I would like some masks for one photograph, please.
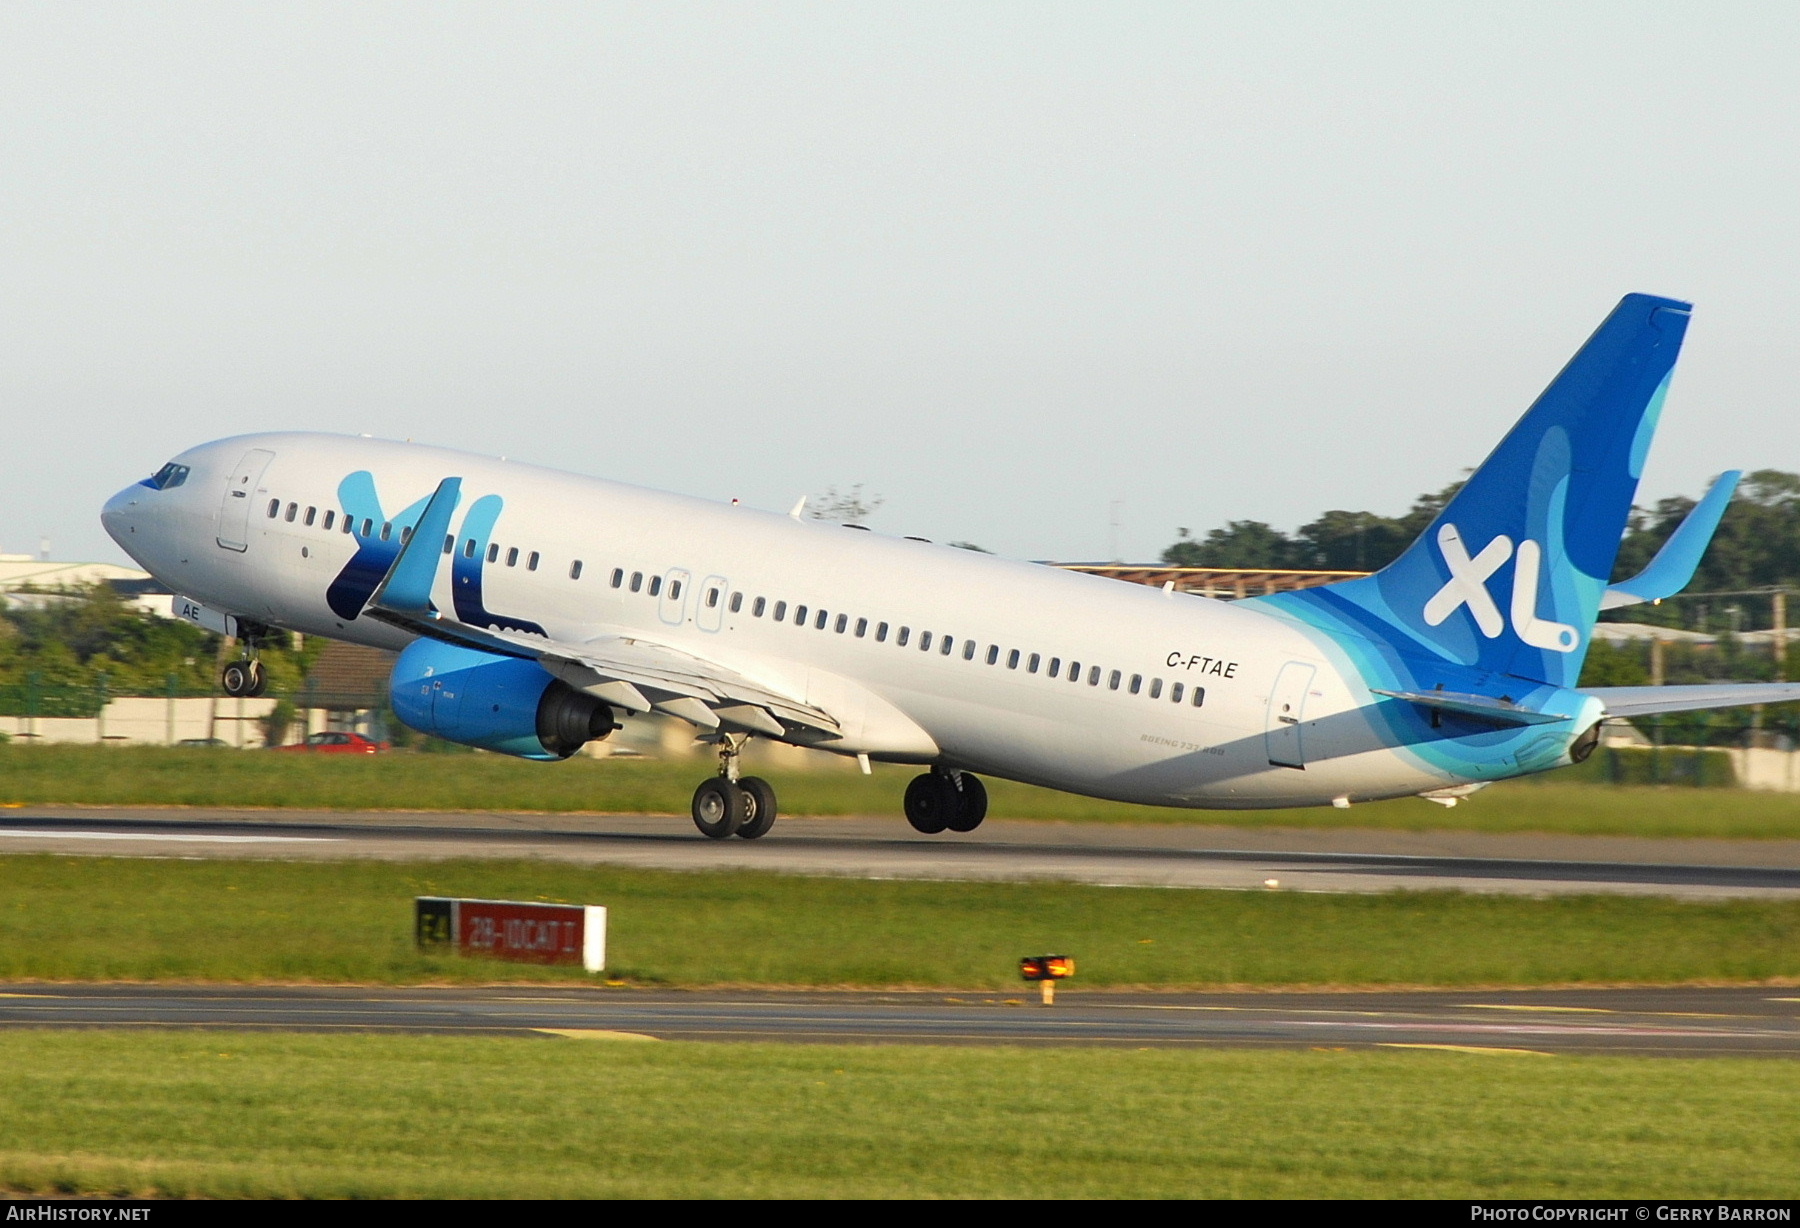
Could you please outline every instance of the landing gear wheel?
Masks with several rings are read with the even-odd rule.
[[[249,677],[249,689],[244,693],[248,697],[258,697],[264,694],[267,688],[267,678],[266,671],[261,661],[253,658],[247,662]]]
[[[956,779],[959,787],[959,804],[955,812],[948,818],[947,825],[950,831],[961,833],[971,832],[980,826],[986,815],[988,806],[987,790],[978,777],[966,772],[959,774]]]
[[[774,789],[766,780],[754,776],[740,778],[737,784],[747,803],[747,817],[735,833],[739,838],[756,839],[766,834],[774,824],[777,814],[777,801]]]
[[[694,793],[691,810],[694,822],[701,833],[711,839],[726,839],[739,831],[747,817],[748,803],[744,791],[722,776],[704,781]]]
[[[904,810],[909,823],[922,834],[937,834],[944,831],[959,808],[959,797],[954,786],[947,777],[928,773],[915,777],[909,784],[904,795]]]
[[[221,674],[221,685],[226,694],[233,697],[245,697],[250,695],[253,684],[253,679],[249,661],[234,661],[224,667]]]

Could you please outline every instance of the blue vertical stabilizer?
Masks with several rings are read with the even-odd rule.
[[[1689,318],[1689,304],[1634,293],[1625,297],[1419,539],[1391,565],[1369,578],[1255,599],[1327,631],[1345,632],[1383,645],[1383,655],[1454,664],[1481,672],[1571,688],[1578,678]]]

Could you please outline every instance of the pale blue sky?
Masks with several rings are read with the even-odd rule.
[[[784,510],[801,494],[859,482],[886,497],[875,528],[982,543],[1024,557],[1104,557],[1110,501],[1123,500],[1122,554],[1151,558],[1184,526],[1255,517],[1289,528],[1330,506],[1393,512],[1478,461],[1624,291],[1688,296],[1699,304],[1644,494],[1697,493],[1708,476],[1733,465],[1800,469],[1800,426],[1792,391],[1800,331],[1800,7],[1773,4],[823,5],[10,4],[0,9],[0,394],[11,477],[0,488],[0,549],[30,549],[48,532],[60,557],[118,558],[96,522],[99,502],[188,444],[243,430],[314,427],[418,438]]]

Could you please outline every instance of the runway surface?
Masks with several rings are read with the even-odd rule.
[[[1672,1056],[1800,1056],[1800,989],[1710,988],[1330,993],[1159,994],[1065,993],[1048,1009],[1022,991],[1016,998],[988,994],[712,991],[557,988],[425,989],[0,984],[0,1027],[157,1027],[369,1032],[532,1034],[580,1040],[755,1040],[800,1043],[880,1043],[1447,1049],[1486,1053],[1602,1053]]]
[[[971,835],[922,836],[893,818],[785,818],[763,840],[706,841],[684,816],[366,813],[27,807],[0,812],[0,853],[47,852],[118,856],[343,859],[536,858],[678,870],[732,868],[847,877],[961,880],[1062,880],[1105,885],[1376,893],[1399,889],[1542,895],[1592,893],[1652,895],[1694,899],[1800,897],[1800,840],[1752,841],[1385,831],[1370,829],[1240,828],[1175,824],[1154,826],[991,820]]]

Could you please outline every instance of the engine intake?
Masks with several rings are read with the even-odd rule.
[[[401,652],[390,679],[390,696],[396,715],[411,728],[456,742],[529,759],[558,760],[569,757],[588,741],[602,739],[618,728],[609,705],[554,678],[533,661],[498,655],[421,638]]]

